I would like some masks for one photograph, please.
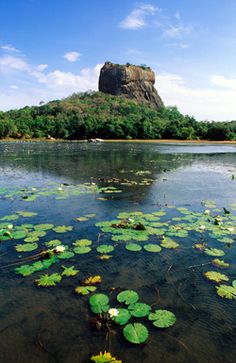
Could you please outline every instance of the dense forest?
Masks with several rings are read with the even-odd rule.
[[[0,112],[0,138],[40,138],[49,137],[65,139],[69,140],[95,138],[134,139],[183,139],[232,140],[236,140],[236,121],[226,122],[222,122],[196,121],[194,117],[181,114],[176,107],[164,107],[158,111],[150,108],[144,105],[137,105],[134,101],[121,97],[113,96],[97,92],[85,92],[87,93],[74,94],[67,98],[50,102],[45,105],[42,101],[40,106],[25,107],[18,110],[11,110],[7,112]]]

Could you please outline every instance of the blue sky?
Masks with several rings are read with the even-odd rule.
[[[156,73],[156,86],[166,105],[177,105],[181,112],[193,115],[198,119],[230,120],[236,118],[236,0],[221,1],[217,0],[192,1],[186,0],[166,0],[137,2],[132,0],[122,0],[116,1],[98,0],[1,0],[0,5],[0,110],[20,107],[63,97],[75,92],[97,89],[98,74],[102,64],[108,60],[118,63],[148,64]]]

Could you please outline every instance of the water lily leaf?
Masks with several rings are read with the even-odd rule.
[[[112,258],[112,256],[107,254],[101,254],[98,258],[101,260],[110,260],[108,259]]]
[[[91,296],[89,300],[91,311],[96,314],[100,314],[108,311],[110,307],[109,304],[109,299],[107,295],[103,294],[95,294]]]
[[[29,252],[34,250],[38,248],[38,244],[36,243],[27,243],[25,244],[19,244],[15,246],[17,252]]]
[[[129,324],[124,327],[123,332],[124,337],[130,342],[134,344],[140,344],[145,342],[148,338],[149,334],[147,329],[143,324],[139,323],[135,323],[133,324]]]
[[[36,236],[30,236],[26,238],[25,237],[24,242],[29,243],[31,243],[39,241],[39,238]]]
[[[87,246],[82,246],[80,247],[75,247],[73,251],[75,252],[73,253],[80,254],[85,254],[90,252],[91,250],[91,248]]]
[[[39,224],[34,226],[35,230],[43,231],[52,229],[54,226],[53,224]]]
[[[13,215],[8,215],[1,218],[0,220],[5,221],[13,221],[18,219],[20,217],[16,214],[11,214]]]
[[[81,222],[88,221],[89,219],[90,218],[86,217],[81,216],[81,217],[74,218],[78,221]]]
[[[236,288],[232,286],[224,285],[219,285],[221,286],[216,286],[217,293],[220,297],[232,300],[236,300]]]
[[[113,251],[114,249],[114,247],[110,245],[104,245],[106,244],[102,245],[101,245],[96,248],[97,252],[102,253],[109,253]]]
[[[161,251],[161,247],[159,245],[155,244],[146,244],[148,245],[144,245],[143,247],[146,251],[151,252],[159,252]]]
[[[223,256],[225,254],[223,250],[218,249],[214,248],[207,248],[203,251],[208,255],[213,256]]]
[[[213,281],[217,282],[228,281],[229,279],[226,275],[219,273],[215,271],[209,271],[204,273],[205,277],[210,280]]]
[[[36,282],[38,286],[47,287],[56,286],[57,283],[61,281],[61,275],[58,274],[58,273],[54,273],[50,275],[47,274],[43,275],[38,279],[37,278]]]
[[[236,290],[236,280],[233,280],[232,285]]]
[[[12,233],[14,239],[22,239],[26,237],[27,233],[25,230],[17,230]]]
[[[28,276],[35,272],[34,268],[30,265],[22,265],[22,266],[15,268],[16,273],[20,274],[25,277],[26,276]]]
[[[151,309],[152,308],[148,305],[144,303],[142,303],[136,302],[138,303],[131,304],[128,308],[132,316],[137,317],[142,317],[146,316],[150,313]]]
[[[72,244],[76,247],[81,247],[90,246],[92,243],[92,241],[87,239],[79,239],[81,240],[77,240]]]
[[[218,259],[214,259],[213,261],[212,259],[212,264],[216,266],[217,267],[229,267],[229,263],[224,262],[223,260]]]
[[[53,231],[55,231],[57,233],[63,233],[67,232],[72,231],[73,227],[72,226],[68,226],[62,225],[63,226],[58,226],[54,228],[53,227]]]
[[[92,276],[84,280],[84,284],[91,285],[101,283],[102,280],[100,275],[95,275],[97,276]]]
[[[74,255],[74,253],[70,251],[66,251],[61,253],[60,253],[56,256],[60,259],[69,259],[73,257]]]
[[[129,311],[129,310],[123,308],[119,308],[118,311],[119,312],[118,315],[113,318],[113,319],[116,323],[120,325],[124,325],[130,320],[131,316],[130,312]]]
[[[125,248],[129,251],[137,252],[142,250],[142,247],[140,245],[133,243],[129,243],[125,245]]]
[[[171,326],[175,324],[176,320],[176,319],[175,315],[171,312],[167,310],[163,310],[159,309],[161,310],[157,310],[153,313],[150,313],[148,317],[149,320],[153,321],[153,325],[160,328],[166,328]]]
[[[67,266],[62,266],[63,270],[64,269],[61,275],[64,276],[75,276],[79,271],[80,270],[76,270],[74,266],[66,267]]]
[[[61,245],[62,243],[60,240],[56,239],[55,240],[51,240],[51,241],[45,243],[46,246],[51,247],[55,247]]]
[[[93,292],[98,288],[95,286],[79,286],[75,288],[76,293],[79,294],[83,295],[83,296],[87,295],[92,292]]]
[[[168,237],[166,237],[162,240],[161,245],[162,247],[167,248],[173,249],[178,247],[180,245],[172,239]]]
[[[95,356],[94,354],[91,358],[91,362],[92,361],[96,363],[122,363],[122,361],[121,360],[117,360],[117,358],[112,356],[110,352],[106,352],[106,350],[104,353],[100,352],[100,354]]]
[[[8,240],[12,238],[13,238],[13,236],[11,232],[7,229],[0,229],[0,239],[1,241]]]
[[[137,302],[139,298],[139,296],[136,291],[130,290],[125,290],[121,292],[117,295],[117,298],[118,302],[122,303],[123,302],[127,305],[129,305]]]
[[[23,217],[32,217],[37,215],[37,213],[33,212],[21,211],[17,211],[17,214]]]

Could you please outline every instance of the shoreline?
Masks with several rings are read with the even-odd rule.
[[[193,140],[168,139],[130,139],[132,140],[124,139],[103,139],[101,143],[111,143],[115,142],[120,143],[174,143],[179,144],[183,143],[190,144],[227,144],[236,145],[236,140],[197,140],[193,139]],[[48,142],[52,143],[59,142],[80,143],[86,143],[89,141],[83,139],[79,140],[54,139],[54,140],[43,138],[21,139],[8,138],[4,139],[0,139],[0,142],[10,142],[8,143],[15,142],[19,143],[38,142]]]

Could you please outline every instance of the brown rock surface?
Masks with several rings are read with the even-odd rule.
[[[135,99],[139,103],[144,103],[156,109],[163,107],[164,105],[154,85],[155,81],[155,73],[149,67],[129,65],[130,64],[122,65],[114,64],[110,62],[106,62],[102,68],[100,72],[99,83],[99,91],[105,93],[116,95],[123,95],[131,99]]]

